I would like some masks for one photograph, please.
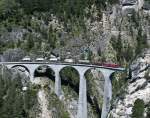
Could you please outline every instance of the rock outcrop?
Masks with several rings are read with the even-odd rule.
[[[132,63],[131,68],[132,73],[132,77],[128,84],[127,84],[126,88],[121,88],[125,90],[123,98],[120,99],[119,96],[116,101],[115,99],[116,104],[114,105],[112,110],[110,112],[109,116],[110,116],[114,118],[131,118],[132,111],[133,111],[132,109],[134,105],[134,102],[138,99],[140,99],[144,101],[146,107],[150,103],[150,64],[149,59],[150,61],[150,55],[148,50],[141,58],[141,56],[139,57]],[[144,113],[146,117],[146,112],[145,113]],[[145,106],[145,112],[146,110],[146,108]]]

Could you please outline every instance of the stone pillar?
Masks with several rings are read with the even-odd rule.
[[[29,77],[31,82],[35,81],[34,80],[34,73],[30,73],[30,76]]]
[[[55,70],[55,94],[59,97],[61,94],[61,79],[59,74],[59,70]]]
[[[60,71],[65,67],[67,66],[65,65],[58,65],[52,64],[54,65],[49,65],[49,66],[55,73],[55,89],[54,87],[55,91],[54,89],[56,95],[57,95],[59,98],[62,93],[60,92],[62,92],[61,89],[61,84]]]
[[[31,82],[35,81],[34,80],[34,78],[35,70],[41,65],[37,64],[21,64],[24,66],[27,68],[28,68],[29,72],[29,77]]]
[[[104,88],[103,102],[102,111],[101,118],[107,118],[108,113],[110,109],[110,102],[112,98],[112,86],[110,78],[111,74],[115,71],[107,70],[102,70],[101,72],[103,73],[105,81]]]
[[[35,81],[34,80],[34,74],[37,67],[35,65],[35,67],[30,65],[29,68],[30,73],[28,74],[30,74],[29,77],[31,82]]]
[[[79,96],[78,107],[77,118],[87,118],[87,93],[86,84],[86,80],[84,76],[84,72],[81,73],[81,71],[78,73],[80,73],[80,77],[79,90]]]

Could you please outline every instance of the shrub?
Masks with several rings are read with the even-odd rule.
[[[36,98],[37,91],[33,90],[33,88],[32,87],[28,87],[27,91],[22,92],[22,88],[23,86],[21,81],[21,77],[19,73],[11,76],[12,73],[9,73],[6,69],[3,74],[3,76],[0,71],[0,79],[0,118],[25,118],[29,117],[30,113],[29,112],[37,103],[37,96]],[[13,76],[13,80],[12,78]]]
[[[144,116],[144,107],[145,109],[144,101],[140,99],[137,99],[134,103],[134,105],[132,109],[132,118],[143,118]]]
[[[146,118],[150,118],[150,101],[148,104],[147,110],[147,114]]]
[[[145,78],[148,80],[150,80],[150,75],[149,77],[150,72],[150,68],[145,74],[144,77]]]

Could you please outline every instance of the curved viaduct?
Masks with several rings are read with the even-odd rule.
[[[60,76],[59,74],[62,69],[69,66],[75,68],[78,72],[80,77],[79,90],[79,96],[78,105],[77,118],[87,118],[87,94],[86,81],[85,76],[84,76],[87,70],[91,69],[95,69],[96,68],[100,70],[98,71],[101,71],[103,75],[105,80],[104,89],[103,101],[102,112],[101,118],[106,118],[110,108],[110,103],[112,96],[112,86],[110,78],[111,75],[117,71],[123,71],[126,69],[122,68],[116,68],[101,66],[95,65],[81,64],[63,63],[59,63],[41,62],[0,62],[0,64],[2,64],[6,66],[10,69],[14,67],[20,66],[23,67],[29,72],[30,80],[33,81],[34,77],[34,73],[36,69],[40,66],[41,66],[45,65],[50,67],[55,73],[55,92],[58,97],[61,95],[61,81]]]

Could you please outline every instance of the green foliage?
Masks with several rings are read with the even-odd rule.
[[[70,118],[69,113],[67,112],[63,112],[62,118]]]
[[[108,0],[108,3],[113,4],[120,2],[117,0]]]
[[[14,12],[15,13],[17,9],[18,6],[16,2],[14,1],[16,0],[0,0],[0,16],[1,18],[10,17],[11,14],[12,16]]]
[[[111,42],[113,49],[116,50],[117,56],[118,63],[119,62],[121,62],[123,58],[122,50],[123,48],[121,38],[121,36],[120,33],[117,40],[115,37],[112,37]]]
[[[136,40],[137,40],[136,53],[136,54],[140,54],[141,53],[143,49],[148,47],[147,43],[147,39],[146,35],[142,35],[142,31],[141,27],[138,31],[138,35]]]
[[[145,109],[144,101],[140,99],[137,99],[134,103],[134,105],[132,109],[132,116],[131,114],[132,118],[143,118],[144,116],[144,107]]]
[[[68,0],[39,0],[20,0],[21,7],[24,8],[25,12],[30,13],[34,12],[35,11],[49,11],[53,13],[55,13],[59,16],[58,17],[62,18],[62,14],[63,16],[65,13],[65,17],[70,18],[72,17],[70,16],[74,16],[78,17],[83,15],[85,13],[83,12],[85,8],[90,6],[92,4],[96,3],[101,6],[105,4],[106,3],[101,0],[96,0],[92,1],[88,0],[70,0],[72,1]]]
[[[92,59],[92,57],[93,55],[91,50],[88,50],[87,54],[88,52],[87,59],[91,61]]]
[[[2,76],[2,73],[0,73],[0,117],[3,118],[29,118],[29,112],[37,102],[37,100],[36,95],[37,91],[34,91],[32,88],[28,87],[28,90],[23,92],[22,89],[23,85],[22,84],[20,75],[18,74],[12,75],[14,76],[12,79],[12,76],[10,72],[7,72],[7,70],[2,71],[4,72]]]
[[[124,51],[122,53],[123,56],[127,62],[129,62],[133,59],[134,55],[132,47],[128,45],[126,48],[125,50],[124,48]]]
[[[1,10],[3,14],[3,11],[12,12],[14,12],[14,10],[18,10],[18,8],[23,8],[25,13],[30,14],[31,14],[36,11],[39,12],[50,12],[57,15],[61,20],[69,19],[73,18],[71,17],[73,16],[78,18],[81,17],[85,15],[85,11],[84,13],[85,8],[90,8],[94,3],[97,7],[97,9],[101,9],[106,7],[106,1],[111,4],[117,3],[119,1],[117,0],[91,0],[93,1],[89,0],[55,0],[1,0],[0,4],[2,7],[1,6]]]
[[[139,14],[138,14],[134,11],[133,10],[132,15],[130,18],[130,22],[132,22],[132,26],[130,27],[134,26],[135,28],[139,27],[140,23],[137,19],[139,19]],[[131,32],[133,32],[132,30]]]
[[[127,74],[125,73],[117,73],[113,74],[111,78],[112,78],[112,84],[113,98],[120,97],[118,98],[123,99],[126,92],[126,90],[125,90],[127,86],[127,80],[125,78],[127,77]],[[123,77],[124,79],[122,79]]]
[[[145,0],[145,1],[150,3],[150,0]]]
[[[150,118],[150,101],[148,104],[147,110],[147,114],[146,118]]]
[[[52,110],[52,117],[57,118],[70,118],[69,114],[65,108],[64,104],[60,101],[56,95],[52,93],[53,94],[48,94],[49,103],[48,108],[50,110]]]
[[[97,52],[99,56],[102,56],[102,53],[101,48],[98,48]]]
[[[150,69],[148,69],[144,76],[144,78],[147,78],[145,79],[150,80]]]
[[[56,34],[53,30],[51,25],[48,32],[48,45],[49,43],[51,47],[54,48],[55,48],[57,39]]]
[[[111,44],[113,48],[116,52],[117,56],[116,54],[117,58],[117,60],[121,65],[123,62],[123,60],[126,60],[126,62],[129,62],[133,59],[134,55],[133,49],[129,44],[125,46],[123,46],[123,43],[121,38],[121,34],[120,33],[117,39],[114,37],[112,37],[111,42]]]
[[[84,32],[84,35],[86,30],[84,19],[86,17],[90,17],[91,14],[86,12],[85,11],[86,8],[90,8],[94,3],[96,6],[98,10],[99,8],[99,14],[101,14],[101,9],[106,7],[106,0],[55,0],[0,0],[0,27],[5,29],[9,32],[11,32],[14,26],[18,27],[18,26],[26,29],[30,32],[32,32],[31,29],[36,32],[41,34],[40,40],[46,44],[44,50],[40,49],[42,48],[40,42],[36,40],[37,41],[34,41],[32,36],[28,36],[24,39],[27,39],[27,42],[24,41],[26,40],[14,42],[10,40],[10,42],[4,43],[5,42],[0,42],[1,43],[0,48],[0,52],[2,52],[7,49],[10,48],[15,48],[17,47],[25,49],[28,52],[35,50],[49,51],[49,50],[54,48],[59,44],[63,47],[65,43],[62,41],[58,42],[58,32],[50,27],[49,27],[48,31],[43,28],[41,28],[40,23],[37,23],[39,19],[40,20],[44,21],[45,24],[48,25],[48,23],[51,19],[51,14],[54,14],[60,21],[64,23],[65,31],[70,32],[72,32],[71,36],[79,36],[81,32]],[[115,2],[117,2],[117,0],[108,0],[107,2],[111,4]],[[33,16],[37,18],[37,22],[34,19],[33,23],[32,20],[31,20]],[[0,34],[4,34],[2,33],[4,32],[1,33],[1,28],[0,30]],[[68,25],[68,21],[69,23],[71,25]]]
[[[60,75],[60,76],[62,80],[62,84],[70,85],[70,86],[74,88],[76,92],[78,92],[79,84],[79,74],[74,68],[70,67],[65,67],[65,68],[61,70]]]
[[[26,38],[27,42],[26,47],[26,51],[30,52],[29,51],[34,47],[34,42],[33,38],[31,34],[29,34]]]
[[[90,104],[92,108],[92,111],[95,117],[96,118],[102,117],[101,116],[101,111],[103,100],[103,95],[100,95],[99,93],[99,89],[97,89],[97,80],[100,81],[101,81],[102,89],[104,86],[103,87],[104,83],[104,79],[102,78],[94,78],[91,72],[91,70],[88,70],[85,74],[85,76],[87,84],[87,91],[88,101]]]

